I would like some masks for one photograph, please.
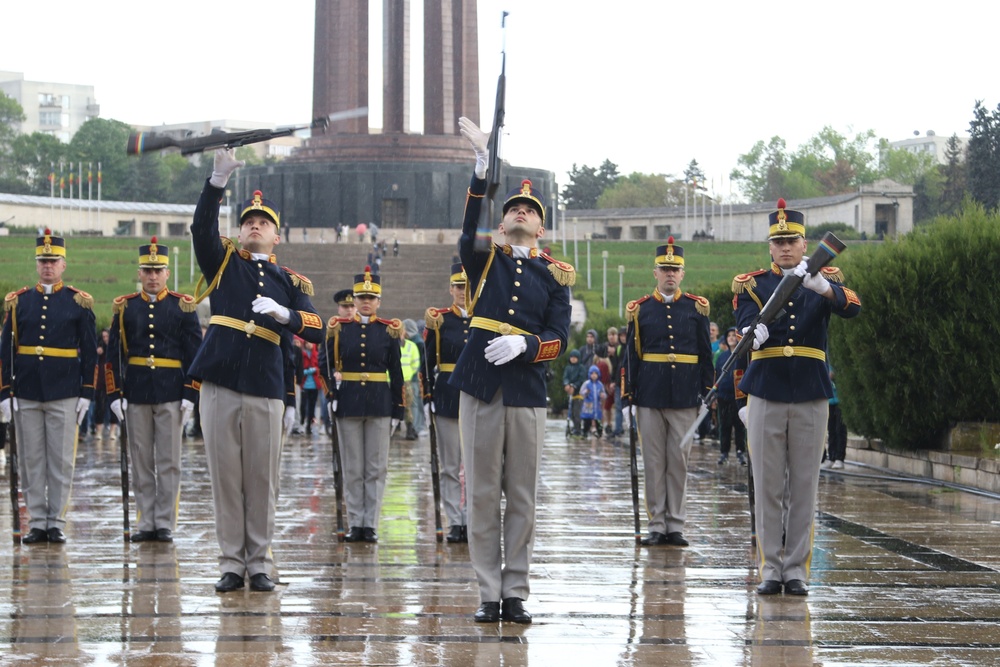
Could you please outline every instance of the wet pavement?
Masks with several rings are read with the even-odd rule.
[[[470,618],[479,601],[466,546],[435,541],[428,441],[394,440],[378,545],[337,543],[330,445],[324,436],[293,438],[285,445],[274,551],[281,581],[275,593],[214,593],[218,555],[203,443],[186,439],[180,518],[174,543],[123,544],[117,442],[81,441],[65,545],[12,546],[10,537],[0,538],[0,663],[15,665],[481,665],[485,666],[614,665],[1000,665],[1000,500],[875,476],[855,466],[822,475],[810,596],[758,598],[752,558],[744,469],[733,462],[720,468],[714,446],[695,444],[690,462],[687,547],[635,547],[626,442],[564,440],[564,422],[552,420],[544,456],[531,596],[525,606],[535,617],[532,626],[474,624]],[[0,510],[0,535],[11,535],[10,507],[5,501]]]

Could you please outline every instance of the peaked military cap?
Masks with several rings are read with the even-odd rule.
[[[36,259],[45,259],[66,258],[65,240],[63,238],[53,235],[50,229],[46,228],[41,236],[36,238],[36,244],[35,255]]]
[[[250,214],[255,212],[261,213],[272,220],[276,226],[280,228],[280,212],[276,204],[270,200],[264,198],[260,190],[256,190],[251,198],[244,202],[240,216],[240,224]]]
[[[515,188],[508,192],[503,205],[503,213],[505,214],[511,206],[520,201],[526,201],[534,207],[538,212],[544,226],[545,218],[545,210],[542,193],[532,187],[532,182],[528,179],[524,179],[519,187]]]
[[[354,295],[353,290],[349,289],[341,290],[335,293],[333,298],[334,302],[341,306],[354,305]]]
[[[366,266],[364,272],[355,276],[354,295],[356,297],[363,295],[372,295],[381,297],[382,288],[380,282],[380,275],[372,275],[370,266]]]
[[[674,243],[674,237],[670,236],[667,240],[667,244],[658,246],[656,250],[655,265],[660,267],[673,266],[684,268],[683,248]]]
[[[451,267],[451,272],[450,283],[453,285],[466,284],[468,281],[467,276],[461,263],[453,263]]]
[[[152,236],[150,244],[140,246],[139,251],[139,268],[166,268],[169,264],[169,247],[158,243],[156,236]]]
[[[780,198],[777,203],[777,210],[769,214],[769,233],[768,240],[779,238],[788,238],[805,237],[805,231],[804,216],[801,212],[789,209],[786,209],[786,203],[784,199]]]

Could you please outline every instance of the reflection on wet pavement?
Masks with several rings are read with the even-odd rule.
[[[474,624],[470,618],[479,601],[467,546],[436,543],[427,440],[394,441],[378,545],[336,542],[330,443],[320,436],[291,440],[285,445],[274,551],[281,583],[274,593],[214,593],[218,553],[202,442],[185,440],[180,522],[173,543],[123,544],[117,442],[81,442],[65,545],[12,546],[8,537],[0,546],[0,652],[3,664],[280,665],[649,665],[967,665],[1000,663],[1000,500],[899,481],[825,472],[821,479],[810,595],[806,598],[756,597],[744,469],[734,463],[717,467],[715,448],[697,443],[692,451],[686,549],[635,547],[626,442],[564,440],[564,421],[552,420],[544,457],[531,597],[525,605],[536,620],[531,626]],[[11,535],[10,507],[0,508],[0,535]]]

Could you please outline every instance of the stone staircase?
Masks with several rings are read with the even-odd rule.
[[[380,317],[422,320],[428,306],[444,307],[450,305],[451,299],[448,289],[451,265],[457,253],[454,244],[401,244],[399,256],[393,258],[391,243],[387,243],[388,249],[381,266],[382,302],[378,313]],[[315,287],[313,302],[324,321],[338,312],[332,298],[336,291],[353,287],[355,275],[363,272],[371,245],[355,243],[338,243],[314,244],[291,243],[280,245],[276,250],[279,262],[308,277]]]

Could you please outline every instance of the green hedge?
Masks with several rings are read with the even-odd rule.
[[[1000,351],[996,339],[1000,326],[1000,276],[995,265],[1000,254],[1000,217],[971,204],[956,218],[941,218],[898,241],[845,252],[836,263],[843,268],[847,285],[857,291],[863,304],[860,316],[849,321],[834,317],[830,330],[830,357],[837,374],[837,385],[845,419],[852,432],[882,440],[890,447],[909,449],[939,448],[949,429],[958,421],[997,421],[1000,416]]]

